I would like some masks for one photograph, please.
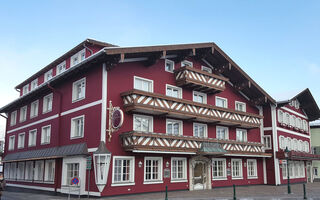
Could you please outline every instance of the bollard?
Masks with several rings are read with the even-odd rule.
[[[233,184],[233,200],[236,200],[236,193],[235,184]]]
[[[304,182],[303,187],[304,198],[302,199],[307,199],[306,191],[306,187]]]
[[[165,189],[166,187],[165,194],[165,200],[168,200],[168,193],[167,188],[168,188],[166,184],[166,186]]]

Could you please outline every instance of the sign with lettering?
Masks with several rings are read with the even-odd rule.
[[[115,129],[119,129],[122,125],[124,120],[124,116],[123,112],[120,108],[116,107],[114,107],[111,117],[112,128]]]
[[[170,178],[170,169],[169,168],[165,168],[164,171],[164,178]]]

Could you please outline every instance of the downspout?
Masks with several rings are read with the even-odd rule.
[[[51,86],[49,82],[47,85],[53,92],[60,94],[59,95],[59,102],[58,119],[58,136],[57,134],[58,140],[58,146],[62,145],[61,144],[61,136],[60,138],[61,130],[61,118],[62,102],[62,93]],[[57,173],[59,170],[59,163],[57,158],[56,160],[55,174],[55,178],[54,189],[55,193],[57,193],[58,185],[59,174]],[[61,180],[60,181],[61,183]]]

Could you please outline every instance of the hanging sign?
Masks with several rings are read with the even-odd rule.
[[[112,112],[111,119],[112,128],[117,130],[118,129],[122,126],[124,119],[124,115],[122,110],[118,107],[114,107]]]

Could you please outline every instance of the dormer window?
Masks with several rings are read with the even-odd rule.
[[[189,61],[185,60],[181,62],[181,67],[186,67],[184,66],[193,67],[193,63]]]
[[[173,72],[174,70],[174,61],[173,61],[166,59],[165,62],[165,71],[169,72]]]
[[[29,91],[29,84],[28,84],[24,86],[23,89],[23,93],[22,94],[24,95],[28,93]]]
[[[52,80],[53,74],[53,70],[52,69],[48,71],[47,71],[44,76],[44,81],[46,82],[50,80],[51,78]]]
[[[34,80],[31,82],[31,90],[33,90],[37,88],[38,86],[38,78]]]
[[[209,72],[207,73],[212,73],[212,69],[208,67],[204,66],[201,66],[202,71]]]
[[[57,75],[65,71],[66,69],[66,61],[63,61],[63,62],[58,65],[57,65],[56,69],[57,73]]]
[[[85,49],[84,49],[80,51],[71,57],[70,63],[70,67],[72,67],[76,65],[85,59]]]

